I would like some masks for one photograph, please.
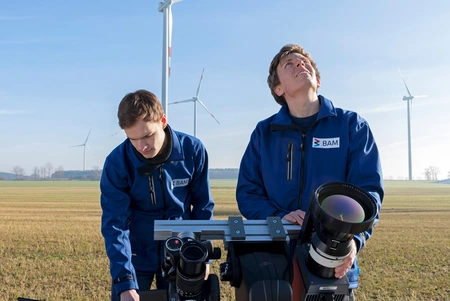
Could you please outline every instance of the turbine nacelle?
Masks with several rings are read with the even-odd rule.
[[[159,2],[158,12],[159,10],[159,12],[163,12],[166,7],[172,5],[174,3],[176,3],[181,1],[183,0],[166,0],[162,2]]]

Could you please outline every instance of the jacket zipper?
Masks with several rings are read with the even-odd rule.
[[[166,213],[167,207],[165,191],[163,181],[163,177],[162,164],[159,168],[159,177],[158,177],[160,184],[161,188],[161,192],[163,201],[164,214],[163,219],[166,219]]]
[[[306,132],[304,131],[302,131],[302,141],[300,146],[301,158],[301,162],[300,181],[299,196],[298,205],[298,209],[300,209],[302,204],[302,193],[304,189],[304,185],[305,181],[304,177],[305,173],[305,154],[306,146],[305,148],[306,140]]]
[[[156,199],[154,185],[153,174],[150,174],[148,179],[149,181],[149,190],[150,194],[151,202],[152,205],[156,205]]]
[[[289,143],[288,144],[288,148],[286,157],[287,171],[287,181],[291,181],[292,180],[293,168],[293,143],[291,142]]]

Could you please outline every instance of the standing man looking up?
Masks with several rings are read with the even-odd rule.
[[[269,68],[268,85],[275,100],[281,107],[279,112],[268,118],[259,122],[251,135],[250,141],[241,162],[236,194],[239,210],[246,219],[265,219],[270,216],[277,216],[292,223],[302,225],[313,191],[324,183],[336,181],[349,183],[359,187],[374,197],[379,211],[384,194],[380,160],[377,146],[367,121],[354,112],[335,107],[330,100],[316,93],[321,84],[319,71],[310,54],[299,45],[289,44],[282,47],[272,60]],[[356,255],[364,246],[366,241],[372,234],[372,228],[365,232],[354,236],[351,252],[341,265],[335,268],[335,278],[341,278],[347,274],[350,284],[350,299],[354,298],[352,290],[358,287],[358,263]],[[374,225],[379,221],[377,216]]]
[[[106,159],[100,183],[102,215],[102,225],[101,229],[110,263],[110,272],[112,279],[112,288],[111,301],[139,300],[139,291],[149,291],[155,275],[157,289],[167,289],[167,284],[161,274],[161,267],[163,256],[162,242],[154,241],[154,220],[196,219],[201,220],[212,219],[214,204],[210,189],[208,169],[208,154],[203,144],[196,138],[174,130],[169,126],[161,104],[154,94],[144,89],[125,95],[118,107],[119,126],[125,131],[127,139],[112,151]]]

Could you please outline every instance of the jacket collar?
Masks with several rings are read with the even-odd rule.
[[[286,129],[288,128],[301,130],[299,129],[301,128],[294,124],[289,116],[287,103],[280,108],[278,113],[274,115],[274,117],[271,123],[271,127],[273,130],[282,129]],[[320,106],[318,114],[317,119],[318,120],[328,117],[337,115],[336,111],[331,101],[323,96],[319,95]]]

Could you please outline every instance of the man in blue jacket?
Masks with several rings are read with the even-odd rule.
[[[126,132],[127,139],[112,151],[106,159],[100,183],[102,215],[102,233],[105,242],[106,252],[110,261],[110,272],[112,279],[112,300],[139,300],[138,291],[148,291],[155,276],[157,287],[162,290],[168,287],[161,275],[161,267],[163,256],[161,242],[154,241],[154,220],[193,219],[205,220],[212,219],[214,204],[210,190],[208,170],[208,156],[204,145],[196,138],[171,129],[158,99],[152,92],[140,90],[125,96],[120,103],[118,109],[119,126]]]
[[[367,121],[354,112],[334,107],[331,101],[317,93],[320,83],[320,75],[316,65],[309,54],[299,45],[287,44],[273,58],[269,69],[268,84],[274,98],[281,107],[278,113],[258,123],[251,136],[250,141],[241,162],[236,194],[239,210],[246,219],[265,219],[269,216],[276,216],[293,223],[302,224],[313,191],[322,184],[334,181],[351,183],[361,188],[373,196],[379,210],[384,195],[381,166],[377,146]],[[346,274],[350,283],[350,290],[358,287],[358,270],[356,254],[364,247],[366,240],[372,235],[372,228],[364,233],[355,235],[352,250],[341,266],[335,267],[335,278],[341,278]],[[354,292],[350,292],[351,299]]]

